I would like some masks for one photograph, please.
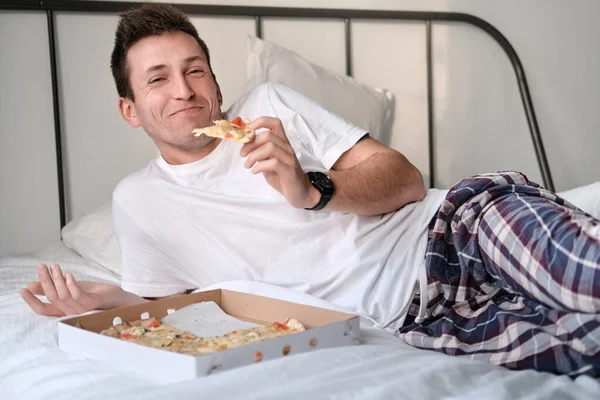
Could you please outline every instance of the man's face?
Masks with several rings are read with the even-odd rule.
[[[183,32],[175,32],[145,38],[134,44],[128,51],[127,62],[129,69],[129,77],[135,101],[120,98],[120,109],[126,120],[133,126],[142,126],[149,136],[153,138],[162,154],[172,156],[201,149],[214,140],[205,136],[195,137],[191,134],[193,129],[212,125],[212,121],[221,118],[221,95],[220,90],[210,71],[206,56],[196,40],[191,36]],[[171,158],[182,158],[178,156]]]

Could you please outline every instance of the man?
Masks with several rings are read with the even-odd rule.
[[[148,167],[122,180],[113,194],[113,220],[122,255],[122,287],[78,281],[55,265],[38,267],[39,279],[21,293],[33,310],[44,315],[78,314],[93,309],[108,309],[181,293],[225,280],[242,279],[266,282],[319,296],[370,319],[378,326],[398,333],[410,344],[454,354],[466,354],[515,369],[532,368],[560,373],[598,375],[600,368],[600,350],[594,337],[600,332],[600,223],[514,172],[479,176],[459,182],[450,192],[430,190],[426,196],[420,172],[399,153],[388,148],[315,103],[283,86],[268,83],[246,94],[224,115],[221,110],[222,96],[211,66],[209,50],[185,15],[168,6],[147,5],[123,14],[118,27],[111,65],[117,87],[121,115],[133,127],[143,127],[162,153]],[[258,132],[254,140],[243,145],[204,136],[192,137],[192,129],[210,125],[215,120],[239,116],[252,119],[248,127]],[[33,294],[45,294],[50,303],[41,303]]]

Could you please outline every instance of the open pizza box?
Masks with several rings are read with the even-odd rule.
[[[104,361],[155,377],[165,382],[183,381],[242,366],[320,349],[359,344],[359,320],[357,316],[320,308],[292,303],[255,295],[219,289],[163,299],[142,304],[63,319],[58,324],[58,340],[60,349],[91,359]],[[305,325],[305,331],[198,356],[182,354],[140,345],[98,334],[118,322],[117,317],[123,322],[155,317],[162,319],[185,307],[188,309],[198,303],[204,306],[210,305],[238,320],[270,326],[274,321],[283,322],[290,318],[297,319]]]

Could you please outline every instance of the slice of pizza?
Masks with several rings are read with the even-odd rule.
[[[99,334],[146,346],[185,354],[194,355],[206,354],[265,340],[303,331],[305,327],[300,321],[290,318],[284,323],[276,322],[269,326],[259,326],[247,329],[234,331],[219,336],[209,337],[199,337],[188,331],[178,329],[162,323],[158,318],[132,321],[116,325],[104,330]]]
[[[163,324],[156,318],[139,320],[112,326],[99,333],[102,335],[108,336],[150,347],[191,354],[202,354],[220,350],[203,338],[200,338],[188,331],[182,330]]]
[[[199,128],[192,131],[193,135],[197,137],[203,134],[207,136],[230,140],[240,143],[246,143],[252,141],[255,135],[254,130],[246,128],[250,120],[242,120],[242,118],[238,116],[233,121],[225,120],[221,120],[213,121],[215,125],[203,128]]]
[[[285,323],[274,322],[271,326],[262,326],[236,331],[230,332],[217,338],[220,342],[224,344],[229,348],[270,339],[304,331],[305,329],[304,325],[296,319],[288,318]]]

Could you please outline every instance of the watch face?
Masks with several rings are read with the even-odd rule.
[[[323,174],[322,176],[319,176],[319,183],[325,188],[331,188],[333,187],[333,183],[330,178],[326,175]]]
[[[321,193],[321,198],[318,204],[312,208],[308,208],[308,210],[320,210],[324,208],[327,204],[334,194],[334,182],[325,174],[321,172],[309,172],[307,173],[312,185]]]
[[[317,184],[323,188],[328,189],[332,189],[334,185],[333,184],[332,180],[326,174],[318,172],[315,172],[313,175],[315,180]]]

